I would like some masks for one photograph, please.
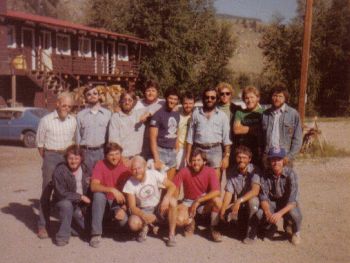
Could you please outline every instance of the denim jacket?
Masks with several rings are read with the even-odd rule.
[[[302,144],[302,130],[300,118],[299,113],[294,109],[286,104],[285,105],[285,110],[283,111],[279,121],[280,147],[285,149],[287,153],[287,157],[290,159],[294,159],[299,152],[301,148]],[[264,141],[264,153],[267,153],[272,144],[271,138],[272,134],[274,119],[273,108],[268,108],[263,114],[262,121],[262,125]]]
[[[66,163],[61,163],[57,165],[53,174],[54,192],[54,201],[60,201],[64,199],[71,201],[75,203],[79,203],[81,199],[81,194],[77,193],[76,182],[75,176],[71,172],[68,167]],[[82,163],[81,165],[82,171],[82,182],[83,194],[86,195],[89,190],[89,187],[91,174],[89,170],[86,165]]]

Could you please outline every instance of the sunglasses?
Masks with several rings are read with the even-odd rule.
[[[90,92],[86,93],[86,96],[89,96],[98,95],[98,92]]]
[[[222,92],[221,91],[220,96],[229,96],[232,94],[229,92]]]
[[[205,99],[208,100],[216,100],[217,99],[216,96],[205,96]]]

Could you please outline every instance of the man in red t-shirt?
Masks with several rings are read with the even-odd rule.
[[[206,166],[206,156],[204,152],[199,149],[196,149],[191,152],[190,163],[189,167],[186,167],[180,170],[175,177],[173,181],[177,188],[178,192],[182,184],[183,186],[184,194],[184,198],[178,206],[177,226],[185,226],[185,236],[192,235],[195,229],[195,217],[197,213],[202,215],[211,213],[211,233],[212,237],[215,242],[221,242],[221,235],[217,228],[219,221],[219,213],[222,203],[220,196],[220,184],[214,168]]]
[[[126,200],[124,195],[122,192],[124,185],[131,175],[130,170],[121,162],[122,151],[122,147],[116,143],[109,143],[105,145],[104,154],[104,159],[96,163],[92,174],[91,183],[91,191],[93,192],[92,215],[92,224],[90,246],[97,248],[99,247],[102,233],[102,224],[106,206],[112,213],[114,218],[116,219],[120,226],[126,225],[128,219],[126,211],[126,206],[125,204]]]

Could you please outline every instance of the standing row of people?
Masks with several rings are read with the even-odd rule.
[[[286,229],[292,229],[293,243],[298,243],[301,216],[297,200],[297,179],[290,163],[301,147],[301,127],[298,113],[286,104],[288,93],[284,87],[278,85],[272,92],[272,107],[264,112],[259,104],[260,93],[254,86],[243,89],[243,99],[248,108],[243,109],[231,103],[233,90],[229,84],[221,83],[215,88],[206,88],[202,94],[202,106],[194,107],[195,99],[189,91],[181,99],[182,109],[178,109],[179,95],[176,89],[169,88],[165,93],[165,101],[158,98],[159,84],[150,80],[145,83],[144,99],[138,101],[133,93],[123,93],[120,99],[120,110],[113,114],[100,105],[96,88],[89,85],[84,92],[88,107],[78,113],[76,119],[69,114],[73,102],[68,94],[60,94],[56,110],[42,119],[38,128],[37,141],[39,152],[43,158],[43,179],[38,234],[41,239],[47,237],[51,192],[54,187],[62,226],[56,235],[56,243],[63,246],[69,242],[71,219],[76,217],[79,227],[83,227],[81,205],[91,204],[91,246],[98,247],[101,241],[102,223],[106,207],[113,219],[123,226],[128,222],[129,228],[139,233],[137,239],[143,242],[150,227],[156,229],[155,222],[167,220],[169,224],[169,237],[167,243],[170,247],[175,245],[175,225],[185,227],[185,235],[194,232],[196,214],[210,213],[211,234],[214,241],[222,241],[218,225],[220,220],[229,221],[237,218],[241,207],[248,207],[248,229],[244,241],[248,243],[255,239],[257,223],[264,218],[268,225],[275,225],[281,217],[286,217]],[[223,202],[220,189],[221,174],[226,170],[227,180]],[[182,184],[185,198],[177,206],[177,198]],[[163,197],[160,191],[162,187],[167,189]],[[90,188],[85,185],[91,176]],[[63,184],[73,186],[64,190]],[[262,166],[264,173],[259,172],[258,166]],[[269,182],[269,173],[275,181]],[[70,182],[62,184],[62,179]],[[285,179],[276,181],[276,177]]]

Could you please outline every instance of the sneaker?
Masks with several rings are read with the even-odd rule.
[[[44,239],[49,238],[48,232],[47,231],[45,227],[39,227],[38,230],[37,235],[40,239]]]
[[[147,237],[147,236],[149,229],[148,225],[145,225],[139,233],[137,239],[138,242],[142,242],[146,241]]]
[[[255,239],[247,237],[243,240],[244,245],[245,244],[250,245],[254,243],[255,243],[256,239],[254,238]]]
[[[222,242],[222,238],[221,234],[218,230],[217,231],[215,227],[211,227],[211,235],[214,242]]]
[[[274,233],[275,234],[277,230],[277,226],[275,225],[270,225],[270,226],[267,230],[266,228],[265,234],[266,238],[271,239],[275,238],[274,237]]]
[[[169,247],[175,247],[176,245],[176,240],[174,235],[170,235],[168,241],[167,239],[166,245]]]
[[[56,240],[55,244],[58,246],[62,246],[60,247],[67,245],[68,243],[68,241],[64,240]]]
[[[185,226],[184,231],[185,238],[186,237],[192,236],[195,230],[196,224],[195,226],[195,221],[193,218],[191,222],[189,225]]]
[[[101,240],[101,236],[99,235],[94,235],[96,236],[92,236],[91,241],[90,239],[89,245],[94,248],[99,248]]]
[[[291,224],[289,223],[288,223],[284,226],[284,230],[287,236],[291,237],[293,234],[293,228]]]
[[[292,236],[292,237],[291,241],[293,245],[298,246],[296,245],[300,245],[301,241],[301,239],[300,234],[294,233]]]

